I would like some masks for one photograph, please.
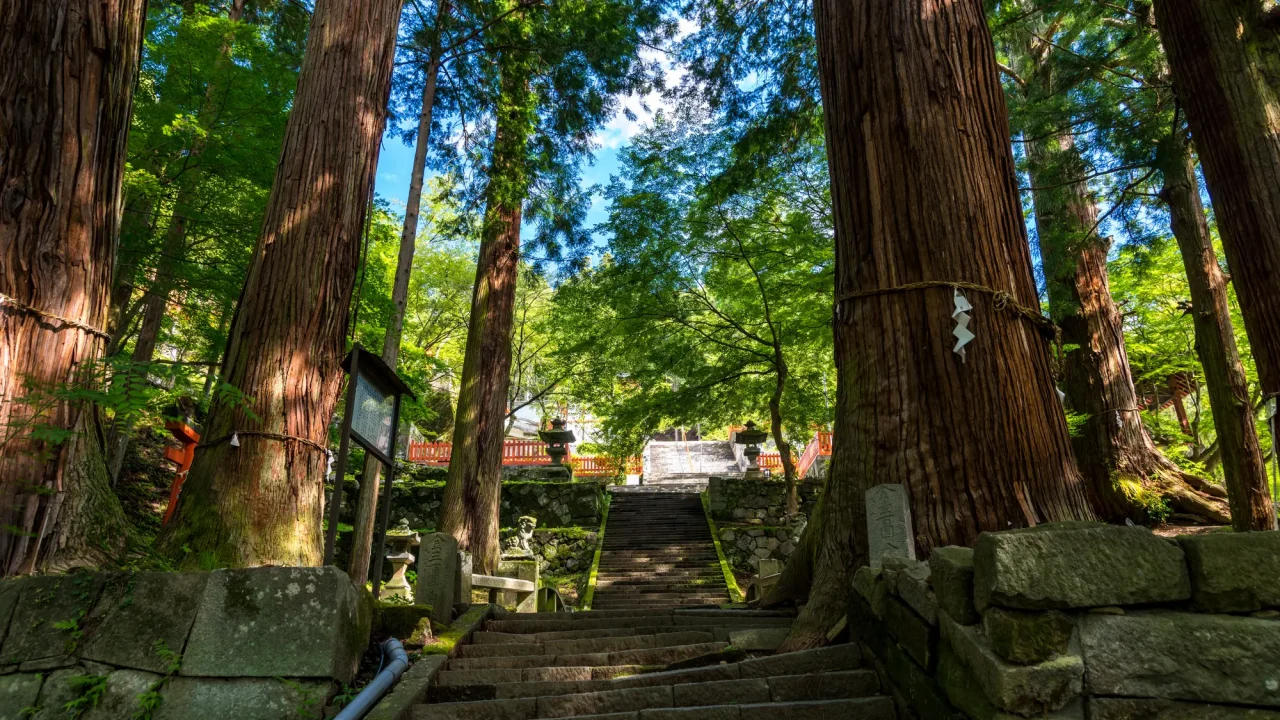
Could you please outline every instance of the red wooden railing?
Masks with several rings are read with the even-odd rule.
[[[551,458],[546,452],[546,445],[543,441],[507,438],[504,442],[502,461],[504,465],[546,465],[551,463]],[[448,466],[451,458],[451,442],[410,442],[408,449],[408,460],[413,463],[435,466]],[[617,461],[607,456],[584,455],[568,457],[575,475],[586,477],[611,477],[619,474]],[[626,473],[639,475],[642,471],[642,460],[636,456],[626,460]]]
[[[761,452],[757,459],[758,466],[763,469],[768,469],[775,473],[783,473],[783,467],[780,452]]]
[[[408,460],[413,463],[436,466],[448,466],[451,456],[451,442],[410,442],[408,448]]]
[[[570,461],[575,477],[615,477],[621,474],[617,460],[608,456],[585,455],[570,457]],[[637,457],[627,458],[624,471],[628,474],[640,474],[642,470],[642,460]]]
[[[508,438],[504,441],[503,452],[503,465],[543,465],[551,463],[551,459],[546,450],[546,443],[540,440],[525,440]]]
[[[831,456],[832,440],[832,433],[828,431],[818,431],[802,453],[796,469],[798,478],[804,478],[819,457],[827,457]]]

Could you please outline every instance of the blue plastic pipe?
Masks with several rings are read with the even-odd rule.
[[[389,656],[390,660],[367,686],[347,705],[340,711],[334,720],[359,720],[367,714],[397,681],[409,666],[408,656],[400,641],[394,638],[390,638],[380,643],[385,659]]]

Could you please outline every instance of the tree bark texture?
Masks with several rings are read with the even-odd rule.
[[[1229,309],[1226,282],[1219,266],[1200,196],[1189,148],[1184,138],[1174,135],[1166,139],[1160,150],[1160,168],[1164,177],[1161,196],[1169,207],[1171,229],[1179,245],[1190,289],[1197,350],[1209,395],[1234,529],[1239,531],[1276,529],[1276,516],[1268,487],[1267,468],[1263,459],[1245,372],[1239,358]]]
[[[1124,343],[1122,317],[1110,293],[1106,262],[1110,243],[1097,235],[1098,212],[1084,176],[1084,164],[1068,135],[1030,144],[1029,154],[1036,223],[1052,318],[1061,327],[1064,350],[1061,384],[1069,410],[1082,416],[1072,440],[1079,467],[1088,484],[1095,509],[1108,521],[1148,522],[1159,515],[1166,501],[1173,510],[1200,516],[1212,522],[1229,522],[1224,502],[1188,487],[1180,470],[1157,450],[1140,418],[1141,404],[1134,386]]]
[[[801,543],[811,556],[788,564],[812,571],[809,598],[783,650],[823,644],[826,631],[842,616],[851,572],[866,556],[865,491],[881,483],[900,483],[908,490],[919,556],[941,545],[971,545],[981,532],[1093,516],[1071,453],[1065,420],[1052,383],[1048,342],[1033,323],[997,306],[993,296],[970,291],[975,339],[967,347],[967,360],[953,351],[953,290],[937,287],[844,299],[848,295],[928,281],[966,281],[1007,293],[1027,308],[1038,304],[1017,189],[1006,112],[989,30],[977,0],[817,0],[815,7],[819,65],[833,200],[836,252],[835,350],[838,381],[833,457],[823,499]],[[776,595],[796,595],[809,573],[785,572]]]
[[[506,398],[510,377],[512,327],[519,262],[522,207],[528,189],[527,144],[532,132],[535,103],[528,86],[533,64],[525,52],[510,49],[501,57],[501,95],[498,102],[495,141],[486,196],[486,209],[453,434],[452,453],[442,504],[439,529],[457,537],[460,549],[470,550],[477,573],[494,573],[500,556],[498,533]],[[524,19],[514,18],[505,23],[503,35],[522,36]]]
[[[1261,0],[1157,0],[1154,5],[1158,30],[1171,67],[1174,84],[1197,147],[1240,307],[1265,396],[1280,393],[1280,43],[1277,39],[1280,10]]]
[[[394,309],[386,330],[381,358],[394,370],[397,366],[414,257],[426,160],[429,144],[437,79],[440,67],[439,41],[426,67],[416,145],[392,295]],[[347,572],[352,579],[362,583],[367,579],[371,554],[382,465],[376,458],[366,454],[353,522],[353,542]],[[441,23],[449,10],[449,3],[442,1],[438,5],[437,24]]]
[[[98,565],[123,547],[127,530],[120,505],[109,489],[97,414],[87,403],[56,400],[47,404],[22,402],[31,386],[47,391],[87,381],[103,351],[110,304],[112,266],[118,241],[126,142],[145,19],[145,0],[13,0],[0,7],[0,99],[0,249],[0,359],[0,562],[3,575]],[[70,432],[68,441],[54,445],[31,436],[36,424]]]
[[[318,0],[312,16],[304,60],[263,225],[231,329],[220,378],[252,399],[240,404],[223,396],[215,400],[173,519],[160,538],[163,549],[186,566],[318,565],[322,559],[322,510],[328,429],[343,376],[339,364],[345,349],[350,305],[363,228],[385,120],[400,9],[400,0]]]

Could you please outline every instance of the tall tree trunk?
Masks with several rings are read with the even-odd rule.
[[[392,296],[394,309],[386,329],[381,357],[392,370],[397,366],[416,242],[416,237],[430,135],[437,78],[440,66],[440,39],[426,67],[416,145]],[[363,583],[368,577],[382,465],[376,458],[366,454],[353,524],[353,542],[347,571],[352,580]],[[438,3],[437,24],[438,33],[451,7],[446,0]]]
[[[1239,358],[1228,305],[1226,281],[1219,267],[1201,200],[1188,145],[1183,137],[1171,134],[1161,146],[1159,158],[1163,179],[1162,198],[1169,207],[1171,228],[1181,252],[1191,294],[1197,353],[1203,367],[1230,504],[1233,528],[1238,531],[1276,529],[1276,517],[1268,486],[1267,469],[1263,459],[1245,372]]]
[[[1276,38],[1280,9],[1259,0],[1156,0],[1154,7],[1158,27],[1181,105],[1185,109],[1213,203],[1231,275],[1265,396],[1280,394],[1280,41]]]
[[[780,346],[774,344],[775,386],[769,402],[771,431],[778,449],[786,486],[786,511],[790,517],[799,512],[799,507],[796,468],[791,446],[784,437],[781,407],[781,401],[789,373]]]
[[[86,403],[54,400],[48,404],[24,402],[30,386],[46,391],[83,382],[93,373],[104,346],[112,286],[111,275],[119,234],[126,142],[145,19],[145,0],[13,0],[0,7],[0,98],[0,258],[0,527],[0,573],[7,575],[99,565],[124,546],[127,528],[119,502],[109,489],[96,410]],[[71,434],[68,441],[53,445],[32,436],[33,427],[44,424]]]
[[[1135,389],[1125,349],[1121,315],[1110,293],[1106,264],[1110,241],[1097,235],[1098,212],[1084,177],[1084,164],[1068,135],[1032,143],[1028,152],[1037,228],[1052,318],[1060,325],[1065,350],[1061,384],[1069,410],[1083,417],[1072,440],[1077,461],[1091,491],[1094,508],[1108,521],[1149,521],[1160,514],[1166,501],[1173,510],[1200,516],[1212,522],[1230,522],[1223,502],[1189,488],[1178,468],[1157,450],[1140,418],[1141,405]]]
[[[173,519],[160,538],[162,549],[186,566],[318,565],[322,560],[323,485],[328,431],[343,373],[339,366],[345,347],[353,282],[359,259],[360,240],[384,126],[400,9],[400,0],[318,0],[311,21],[304,60],[263,225],[232,326],[221,374],[224,381],[248,396],[243,404],[225,398],[215,400]]]
[[[501,95],[498,101],[496,135],[486,195],[486,209],[454,427],[451,460],[446,480],[439,527],[458,538],[460,548],[471,551],[477,572],[493,573],[500,558],[498,534],[505,407],[510,376],[512,326],[519,260],[522,206],[528,190],[527,143],[533,128],[535,101],[528,86],[533,62],[525,51],[505,50],[501,58]],[[515,45],[525,36],[527,20],[512,15],[497,29]]]
[[[1016,182],[1006,112],[989,30],[977,0],[816,0],[815,19],[835,225],[837,302],[834,329],[838,383],[833,458],[822,501],[771,601],[812,590],[783,650],[823,644],[826,631],[842,616],[852,570],[866,559],[865,490],[881,483],[903,483],[910,499],[918,555],[945,544],[972,545],[979,533],[1093,515],[1071,453],[1066,423],[1052,383],[1048,342],[1034,323],[1004,308],[989,294],[969,292],[975,334],[964,359],[953,351],[952,289],[937,287],[858,297],[850,295],[929,281],[978,283],[1033,309],[1038,303]]]

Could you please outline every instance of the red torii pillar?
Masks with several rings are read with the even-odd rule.
[[[166,421],[165,426],[174,438],[183,443],[183,448],[168,447],[165,451],[165,458],[175,463],[178,467],[178,471],[172,484],[170,493],[168,506],[162,521],[162,526],[167,524],[175,509],[182,485],[192,464],[196,447],[200,439],[200,434],[192,427],[181,421]]]

